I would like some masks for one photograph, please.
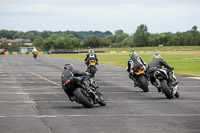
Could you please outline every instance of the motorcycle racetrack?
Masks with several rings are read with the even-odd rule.
[[[177,76],[179,83],[180,98],[168,99],[162,94],[158,93],[156,88],[151,85],[149,87],[151,92],[145,93],[139,88],[133,86],[133,81],[129,79],[128,74],[124,68],[102,64],[98,65],[98,70],[94,78],[99,86],[99,90],[103,95],[107,104],[104,108],[96,104],[92,109],[84,108],[82,105],[75,102],[70,102],[61,87],[61,75],[65,63],[73,63],[76,70],[85,71],[86,67],[83,61],[69,59],[40,56],[35,60],[32,56],[20,55],[10,55],[8,56],[0,56],[0,132],[3,133],[83,133],[145,133],[200,133],[200,79]]]

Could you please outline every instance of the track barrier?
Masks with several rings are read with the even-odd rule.
[[[5,52],[5,55],[32,55],[32,52]],[[46,54],[48,54],[48,52],[46,51],[42,52],[38,52],[39,55]]]

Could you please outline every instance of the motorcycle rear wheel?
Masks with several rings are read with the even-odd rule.
[[[87,95],[85,91],[81,88],[77,88],[74,92],[74,94],[76,98],[77,100],[78,98],[78,100],[84,107],[89,108],[93,107],[93,101],[91,97]]]
[[[90,67],[90,72],[93,77],[94,77],[94,76],[96,72],[96,68],[93,66]]]
[[[139,79],[140,85],[143,91],[145,92],[149,92],[148,83],[147,79],[143,76],[140,76]]]
[[[161,88],[163,92],[168,99],[172,99],[173,97],[173,93],[169,88],[167,84],[166,80],[162,80],[160,81],[161,85]]]

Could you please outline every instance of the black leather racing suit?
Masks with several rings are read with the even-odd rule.
[[[86,56],[85,60],[85,64],[88,65],[89,65],[89,60],[96,60],[96,61],[98,65],[98,59],[96,54],[92,53],[88,53]]]
[[[130,56],[132,57],[127,61],[127,70],[129,73],[129,78],[130,78],[135,82],[136,82],[135,75],[133,72],[133,69],[139,66],[142,66],[146,71],[146,64],[142,58],[142,57],[134,55]]]
[[[167,67],[167,71],[168,75],[169,76],[173,79],[172,73],[173,74],[172,72],[173,68],[168,65],[162,58],[156,58],[158,59],[153,59],[148,65],[148,67],[147,72],[151,82],[153,85],[155,82],[154,72],[157,68],[160,69],[162,68],[163,65],[166,69]]]
[[[69,81],[73,82],[73,78],[71,77],[86,76],[87,76],[87,74],[83,72],[79,72],[79,71],[73,69],[73,70],[64,69],[62,73],[61,79],[62,83],[62,87],[67,95],[69,96],[73,96],[74,95],[73,92],[74,86],[72,85],[71,87],[67,87],[64,85],[63,85],[67,80],[71,80]]]

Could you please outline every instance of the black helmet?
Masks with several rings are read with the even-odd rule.
[[[66,63],[64,69],[73,70],[74,68],[73,64],[68,63],[67,65]]]

